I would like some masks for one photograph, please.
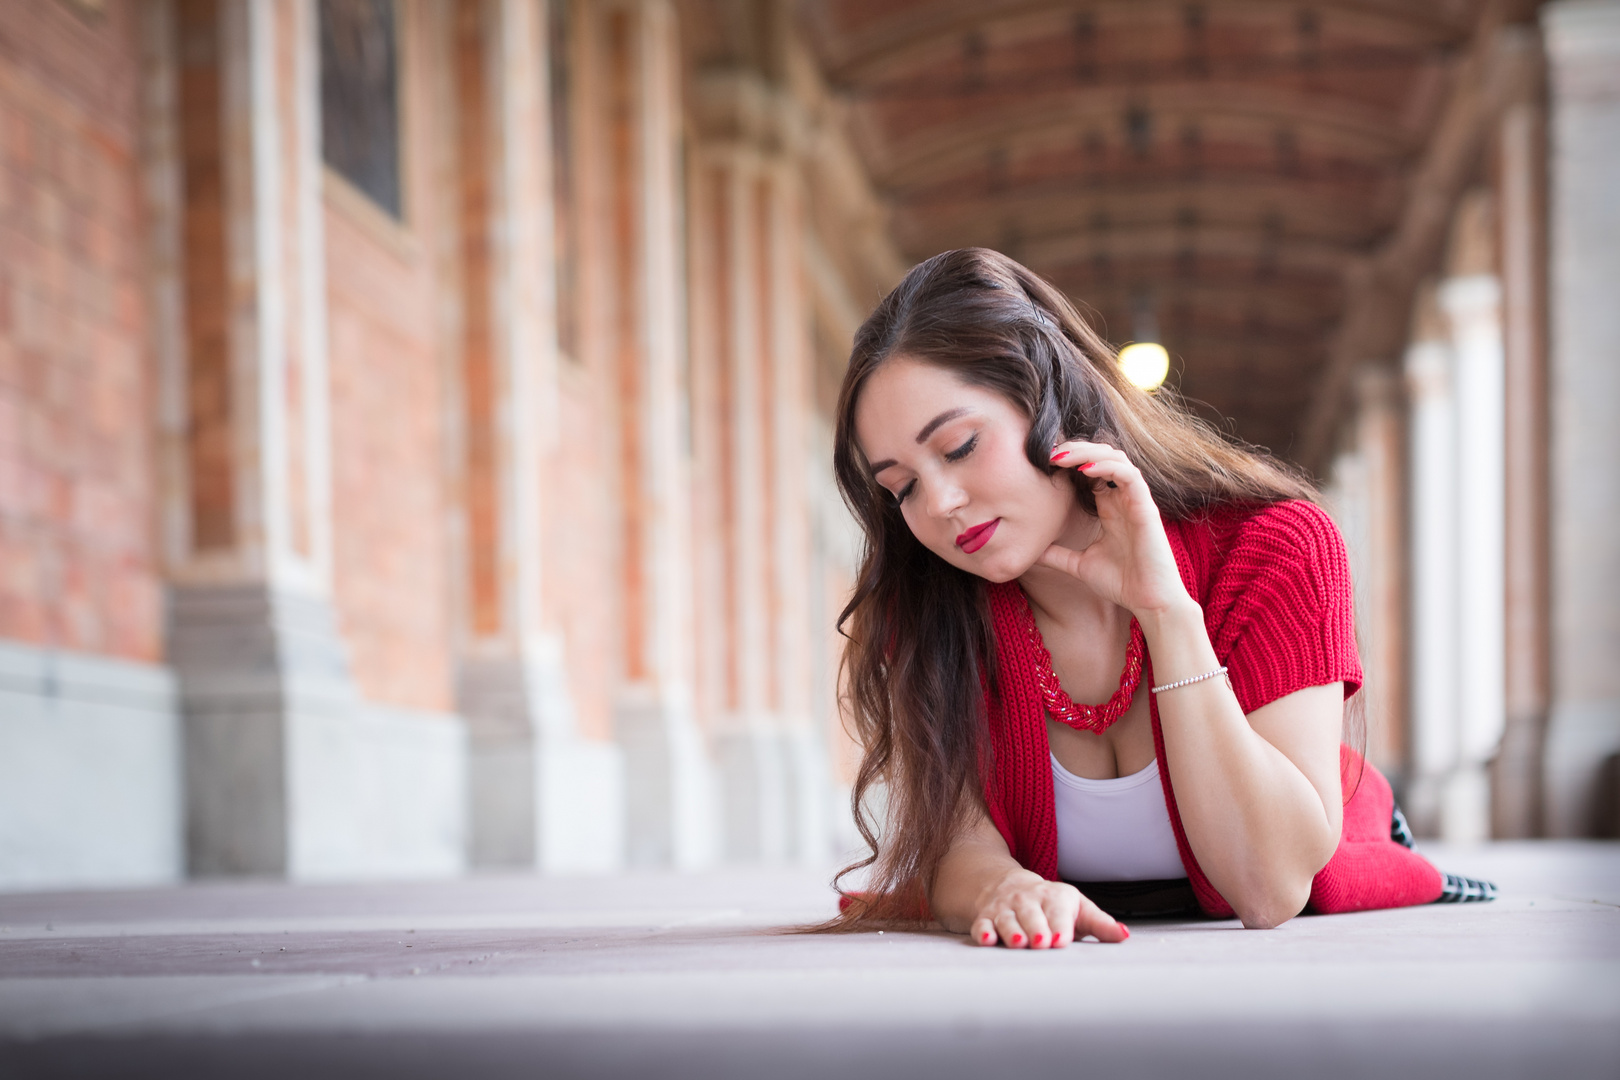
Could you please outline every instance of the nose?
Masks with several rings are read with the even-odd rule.
[[[942,519],[951,517],[968,502],[967,493],[960,485],[943,476],[938,476],[927,486],[926,499],[926,507],[930,516]]]

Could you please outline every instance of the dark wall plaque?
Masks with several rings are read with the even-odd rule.
[[[319,25],[321,68],[322,151],[325,162],[395,218],[402,218],[397,38],[393,0],[319,0]]]

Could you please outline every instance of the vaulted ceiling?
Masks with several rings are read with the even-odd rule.
[[[1354,272],[1400,230],[1470,45],[1497,7],[1484,0],[1065,0],[805,0],[797,12],[831,86],[849,101],[853,136],[876,184],[892,206],[893,237],[911,260],[965,244],[996,247],[1027,263],[1092,310],[1099,329],[1116,344],[1133,339],[1141,311],[1153,316],[1173,360],[1171,383],[1244,439],[1293,455],[1354,298]],[[1405,334],[1403,304],[1381,308],[1385,344]]]

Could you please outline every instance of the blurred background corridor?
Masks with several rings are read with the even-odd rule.
[[[851,583],[859,540],[831,482],[830,413],[853,331],[910,264],[949,247],[991,245],[1029,264],[1086,307],[1110,342],[1158,342],[1171,358],[1166,385],[1214,423],[1311,471],[1349,541],[1356,578],[1369,747],[1421,835],[1446,839],[1620,836],[1620,3],[1603,0],[148,0],[0,0],[0,890],[126,885],[230,874],[292,879],[441,876],[494,866],[571,873],[738,862],[822,864],[854,844],[846,790],[857,754],[837,718],[835,618]]]

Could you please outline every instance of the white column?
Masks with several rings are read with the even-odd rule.
[[[1413,771],[1405,809],[1417,831],[1432,834],[1441,828],[1445,784],[1458,758],[1456,682],[1456,576],[1455,407],[1452,384],[1452,354],[1445,340],[1417,340],[1406,350],[1405,367],[1409,398],[1411,671],[1410,684],[1410,757]]]
[[[1541,8],[1551,83],[1550,178],[1550,351],[1552,694],[1545,759],[1546,829],[1553,836],[1617,835],[1615,754],[1620,754],[1620,542],[1620,314],[1620,123],[1620,4],[1612,0],[1558,0]]]
[[[1542,830],[1542,757],[1548,705],[1549,637],[1547,562],[1549,488],[1546,357],[1546,215],[1545,104],[1534,97],[1508,108],[1499,126],[1497,201],[1499,205],[1504,353],[1505,549],[1506,609],[1504,623],[1505,728],[1502,746],[1492,770],[1493,836],[1500,839],[1536,837]]]
[[[773,547],[779,528],[772,505],[785,494],[773,489],[773,415],[766,391],[771,387],[776,343],[770,301],[777,269],[768,260],[770,206],[762,161],[754,147],[733,144],[713,151],[723,192],[726,279],[720,284],[729,298],[729,324],[720,330],[728,340],[726,373],[730,446],[725,466],[730,508],[731,642],[735,675],[731,706],[720,720],[715,746],[720,769],[726,858],[741,861],[775,861],[786,855],[788,778],[773,688],[779,674],[773,641],[781,631],[774,617]]]
[[[220,158],[230,407],[232,512],[229,544],[195,551],[185,522],[173,531],[170,643],[184,710],[190,871],[204,874],[243,873],[314,877],[385,873],[442,874],[460,869],[465,767],[462,727],[454,719],[429,720],[371,708],[357,695],[331,601],[328,376],[316,6],[309,0],[274,5],[232,0],[218,7],[217,46],[221,124]],[[207,358],[175,352],[162,360],[180,371]]]
[[[1455,474],[1456,550],[1457,763],[1446,789],[1440,834],[1449,841],[1476,842],[1490,836],[1490,793],[1487,764],[1499,748],[1505,721],[1504,645],[1505,537],[1503,341],[1499,308],[1500,286],[1494,274],[1452,278],[1441,285],[1438,299],[1450,325],[1456,428]]]
[[[1364,675],[1359,707],[1366,723],[1366,756],[1400,788],[1404,786],[1406,770],[1405,708],[1400,698],[1405,684],[1402,638],[1406,614],[1399,570],[1404,560],[1400,508],[1406,490],[1398,456],[1399,378],[1387,365],[1367,364],[1355,374],[1356,412],[1353,441],[1335,460],[1324,495],[1345,539],[1355,591],[1356,626]]]
[[[466,627],[458,678],[458,698],[470,728],[471,859],[478,865],[531,867],[554,873],[617,867],[623,860],[623,764],[619,748],[579,737],[569,688],[563,640],[543,624],[541,582],[544,540],[541,469],[555,427],[557,351],[550,194],[546,25],[535,6],[522,0],[487,0],[482,13],[482,58],[488,118],[463,117],[463,122],[484,122],[489,136],[488,161],[462,167],[486,169],[491,197],[487,219],[490,295],[468,299],[490,304],[493,433],[498,625],[492,631]]]
[[[769,401],[773,500],[772,564],[776,710],[782,727],[784,769],[786,774],[786,855],[805,861],[823,860],[831,851],[829,802],[832,792],[823,739],[812,718],[814,703],[811,668],[816,605],[812,595],[812,532],[811,483],[814,469],[810,430],[813,397],[807,300],[802,282],[804,214],[796,158],[781,154],[766,168],[766,245],[771,291],[765,302],[771,318],[771,396]],[[789,131],[796,126],[783,119],[779,126]]]
[[[1369,760],[1403,785],[1409,765],[1406,684],[1404,545],[1406,488],[1401,451],[1402,393],[1398,374],[1383,364],[1362,369],[1356,381],[1357,400],[1356,447],[1361,464],[1365,495],[1365,518],[1360,537],[1365,549],[1354,566],[1358,620],[1366,677],[1365,706]]]
[[[640,590],[628,589],[625,616],[641,633],[627,643],[626,678],[615,707],[615,727],[626,756],[630,860],[640,864],[702,865],[718,853],[713,780],[707,750],[692,711],[690,488],[684,421],[686,405],[679,163],[681,125],[680,44],[674,10],[666,0],[627,0],[590,7],[593,17],[624,27],[628,70],[607,72],[607,83],[625,79],[627,116],[606,116],[607,124],[628,123],[629,156],[607,182],[631,185],[630,219],[610,226],[628,263],[616,267],[615,287],[623,290],[617,359],[634,390],[620,422],[633,426],[621,444],[627,448],[634,525]]]

